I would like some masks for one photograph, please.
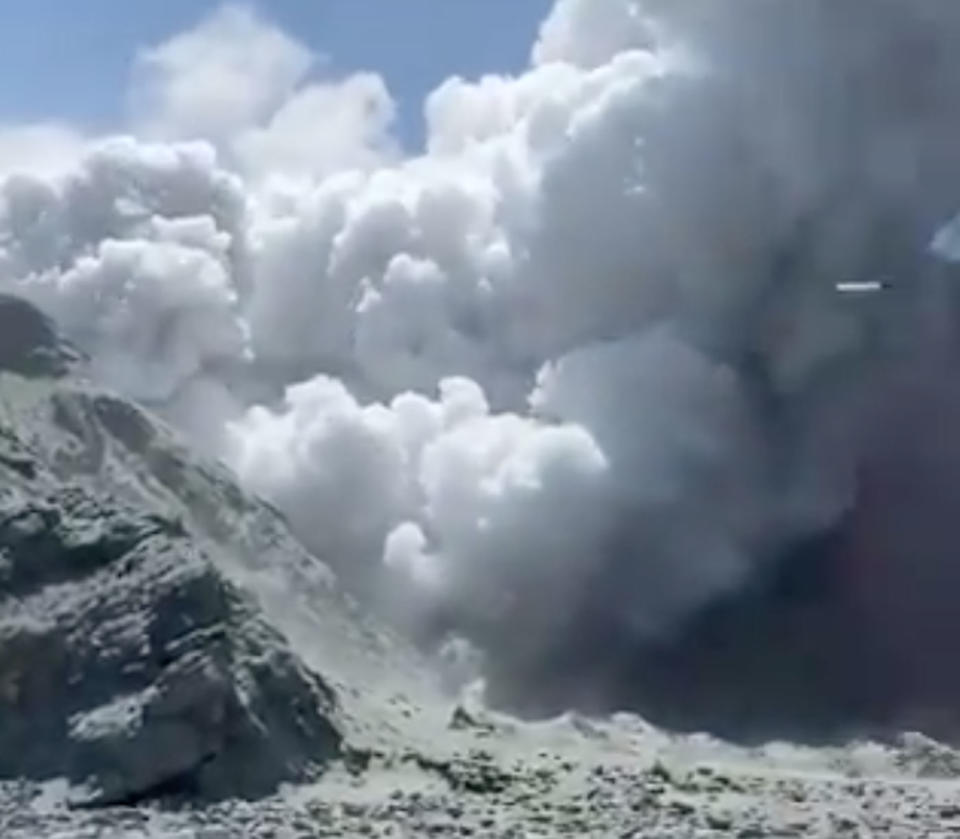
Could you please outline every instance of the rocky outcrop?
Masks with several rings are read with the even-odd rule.
[[[69,778],[87,804],[127,803],[163,794],[196,798],[257,797],[274,791],[281,782],[314,778],[342,748],[335,691],[295,656],[285,638],[268,622],[254,597],[226,575],[215,558],[213,544],[173,507],[120,488],[135,481],[116,470],[108,479],[99,474],[105,464],[88,460],[94,452],[76,450],[90,468],[68,474],[62,461],[38,444],[38,423],[11,423],[0,410],[0,778]],[[17,300],[0,298],[0,408],[20,389],[31,391],[44,384],[34,379],[64,376],[75,358],[39,313]],[[49,384],[52,407],[63,381]]]
[[[339,749],[334,697],[319,678],[305,669],[244,595],[222,577],[177,521],[140,513],[110,498],[98,498],[79,486],[54,489],[42,497],[21,498],[0,506],[0,776],[66,777],[89,788],[93,802],[124,801],[159,793],[187,793],[204,797],[255,796],[272,791],[280,781],[301,779],[317,772]]]

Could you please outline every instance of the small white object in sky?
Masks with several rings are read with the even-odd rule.
[[[867,281],[845,281],[836,283],[836,290],[841,293],[849,294],[866,293],[871,293],[883,290],[884,286],[883,282],[876,280],[871,280]]]

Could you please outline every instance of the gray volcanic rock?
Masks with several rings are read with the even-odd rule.
[[[215,560],[215,546],[173,507],[121,488],[135,483],[130,476],[93,479],[103,468],[102,453],[76,445],[71,452],[38,445],[39,425],[9,422],[17,412],[8,407],[25,393],[48,393],[50,406],[70,404],[56,397],[67,382],[48,378],[65,375],[76,356],[56,338],[45,319],[27,305],[7,298],[0,300],[0,368],[18,374],[0,379],[0,448],[0,778],[66,778],[84,790],[87,804],[125,803],[163,793],[205,798],[256,797],[273,792],[281,782],[314,778],[341,750],[335,692],[293,654],[286,639],[267,621],[255,598],[230,579]],[[106,402],[119,431],[126,419],[148,416],[118,400]]]
[[[282,637],[265,622],[252,601],[226,580],[177,520],[141,512],[112,497],[100,497],[79,486],[66,485],[0,501],[0,775],[42,778],[65,775],[76,783],[89,785],[95,801],[124,801],[161,792],[182,792],[206,797],[255,796],[272,791],[280,781],[308,778],[339,751],[334,694],[292,655]]]
[[[97,801],[122,801],[160,792],[186,792],[203,796],[258,795],[272,791],[280,781],[307,777],[338,752],[340,736],[331,718],[335,704],[331,691],[292,656],[281,637],[266,624],[251,602],[224,579],[176,521],[139,513],[109,498],[98,498],[78,487],[64,487],[37,498],[0,504],[0,775],[42,777],[65,775],[78,784],[90,783]]]

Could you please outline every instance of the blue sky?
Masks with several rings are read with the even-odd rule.
[[[456,73],[470,78],[488,72],[511,72],[524,67],[539,24],[552,4],[550,0],[262,0],[247,4],[331,61],[327,70],[333,75],[366,68],[382,73],[400,107],[399,133],[406,146],[418,146],[422,138],[421,107],[424,96],[443,79]],[[191,26],[222,4],[205,0],[0,0],[0,124],[62,119],[96,132],[118,128],[123,117],[124,95],[131,63],[138,47],[154,45]]]

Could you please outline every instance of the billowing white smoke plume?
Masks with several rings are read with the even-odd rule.
[[[395,109],[382,78],[372,73],[359,73],[336,83],[316,81],[309,76],[322,59],[287,34],[256,17],[248,7],[227,5],[189,32],[178,35],[156,48],[141,50],[134,65],[129,104],[137,133],[151,139],[208,139],[217,147],[224,161],[254,180],[276,177],[322,176],[346,167],[370,167],[396,153],[388,131]]]
[[[216,439],[245,482],[281,505],[305,541],[353,583],[405,619],[469,636],[492,655],[531,660],[556,654],[593,619],[638,642],[667,636],[704,605],[737,588],[796,541],[831,527],[854,503],[861,374],[884,340],[911,326],[911,296],[922,296],[923,252],[932,232],[960,204],[960,5],[945,0],[824,0],[557,0],[522,75],[447,80],[426,101],[427,150],[401,161],[388,132],[394,108],[382,79],[369,74],[318,82],[308,50],[247,12],[231,9],[139,58],[132,97],[137,126],[159,145],[123,138],[93,143],[79,164],[57,178],[24,172],[0,186],[0,281],[54,313],[110,385],[163,406],[194,433]],[[891,279],[890,301],[843,299],[837,282]],[[210,142],[167,141],[196,134]]]
[[[209,145],[145,146],[121,137],[91,147],[78,168],[51,182],[25,174],[12,176],[3,183],[0,204],[0,271],[5,287],[35,301],[55,317],[70,336],[90,355],[93,375],[133,397],[196,415],[196,410],[177,404],[194,393],[205,402],[232,403],[214,377],[218,368],[240,362],[248,355],[248,330],[239,312],[239,290],[243,275],[246,199],[239,179],[217,168]],[[209,419],[221,427],[230,409],[224,404],[222,413]],[[195,421],[195,431],[210,433],[209,421]],[[212,414],[213,405],[205,404],[202,412]]]

